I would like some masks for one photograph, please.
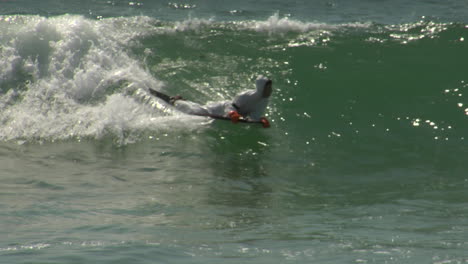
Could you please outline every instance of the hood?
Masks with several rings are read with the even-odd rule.
[[[265,86],[270,80],[262,75],[259,75],[256,80],[256,87],[257,93],[262,94],[264,94],[263,93]]]

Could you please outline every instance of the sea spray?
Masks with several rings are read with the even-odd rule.
[[[117,24],[114,20],[103,21],[89,20],[79,16],[68,15],[54,18],[28,17],[12,17],[3,21],[12,24],[17,30],[9,32],[6,37],[7,41],[2,42],[1,56],[2,80],[1,85],[3,93],[1,100],[4,107],[1,112],[2,128],[0,135],[4,141],[18,138],[27,139],[39,138],[44,139],[63,139],[77,137],[100,137],[108,131],[119,134],[130,127],[138,126],[145,118],[149,124],[152,117],[161,115],[161,111],[150,110],[146,105],[137,104],[133,96],[137,87],[143,89],[149,87],[162,89],[163,84],[148,73],[140,62],[130,56],[126,50],[129,40],[128,32],[112,28]],[[126,39],[124,44],[121,38]]]

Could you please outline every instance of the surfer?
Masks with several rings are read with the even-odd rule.
[[[224,101],[211,103],[203,105],[190,101],[184,99],[180,96],[171,97],[157,91],[150,89],[151,93],[167,102],[183,113],[194,115],[225,119],[230,119],[233,123],[237,123],[240,121],[262,123],[264,127],[269,127],[269,122],[266,118],[262,116],[268,104],[269,98],[272,92],[272,81],[261,75],[256,80],[256,90],[248,90],[240,93],[231,101]]]

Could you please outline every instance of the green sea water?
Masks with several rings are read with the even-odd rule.
[[[2,1],[0,13],[0,263],[464,263],[468,261],[467,131],[468,101],[466,4],[461,1],[372,2],[348,1],[270,1],[227,3],[216,1],[151,2],[147,1],[17,1]],[[150,87],[201,103],[229,99],[245,89],[252,89],[259,73],[272,78],[274,90],[266,116],[271,121],[271,129],[183,115],[147,93]]]

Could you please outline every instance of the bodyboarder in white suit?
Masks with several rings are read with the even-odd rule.
[[[180,111],[188,114],[204,116],[221,117],[229,117],[234,123],[238,122],[240,117],[249,120],[262,122],[265,128],[269,126],[269,122],[262,116],[268,104],[269,98],[272,92],[272,81],[261,75],[256,79],[256,89],[242,92],[235,97],[233,101],[224,101],[206,104],[207,105],[202,105],[189,101],[183,99],[179,96],[171,97],[170,102]]]

